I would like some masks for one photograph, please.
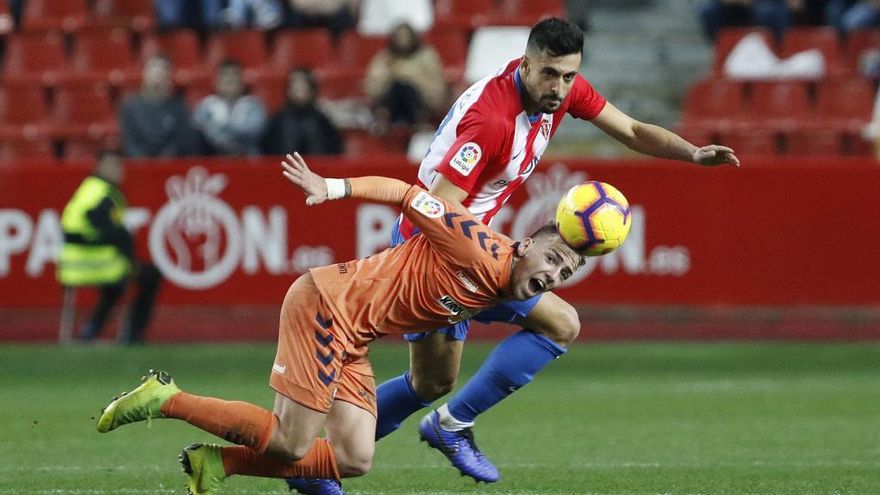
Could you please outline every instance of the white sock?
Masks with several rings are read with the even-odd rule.
[[[437,409],[437,411],[439,418],[439,424],[442,429],[448,431],[459,431],[465,428],[472,427],[475,422],[466,422],[456,419],[449,411],[448,405],[445,403]]]

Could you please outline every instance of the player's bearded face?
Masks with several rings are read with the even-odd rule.
[[[510,297],[520,300],[527,299],[541,293],[552,290],[557,287],[574,273],[581,264],[580,256],[570,249],[558,237],[550,236],[543,236],[522,241],[517,248],[517,258],[511,272],[510,285]]]
[[[527,53],[523,66],[522,81],[527,93],[536,109],[544,113],[552,113],[558,110],[573,85],[576,76],[581,62],[581,55],[578,53],[555,57],[544,51],[534,53]]]

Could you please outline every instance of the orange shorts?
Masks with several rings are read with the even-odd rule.
[[[304,406],[328,414],[334,400],[346,401],[377,416],[375,396],[375,380],[371,365],[366,355],[350,358],[345,350],[347,342],[344,333],[340,332],[328,306],[323,300],[311,276],[307,273],[296,280],[286,294],[281,310],[277,351],[270,378],[270,385],[275,391]]]

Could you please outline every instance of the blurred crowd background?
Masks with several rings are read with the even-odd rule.
[[[368,153],[408,153],[417,162],[447,108],[466,86],[521,52],[529,26],[545,16],[565,16],[588,31],[583,74],[610,100],[637,118],[675,128],[696,143],[715,141],[733,146],[741,154],[872,155],[875,82],[880,72],[880,2],[845,0],[528,0],[64,0],[5,0],[0,3],[0,160],[91,158],[101,147],[121,147],[129,157],[231,156],[277,154],[296,149],[308,154],[359,156]],[[566,123],[550,153],[616,156],[627,152],[591,127]]]

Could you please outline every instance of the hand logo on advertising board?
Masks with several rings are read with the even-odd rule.
[[[187,172],[186,177],[173,176],[166,181],[166,190],[169,199],[156,214],[149,235],[149,248],[153,259],[163,274],[178,286],[194,289],[201,289],[214,286],[226,280],[236,269],[240,256],[242,238],[236,213],[226,202],[219,198],[219,194],[226,186],[227,180],[224,174],[210,174],[202,167],[194,167]]]

